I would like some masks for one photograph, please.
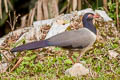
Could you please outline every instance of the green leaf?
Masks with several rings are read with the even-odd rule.
[[[11,46],[15,47],[20,44],[25,42],[25,39],[23,39],[14,44]]]
[[[35,56],[37,55],[33,55],[29,58],[31,58],[31,60],[37,57]]]
[[[57,51],[58,51],[62,48],[57,47],[53,48]]]
[[[113,44],[112,47],[114,48],[118,48],[120,46],[117,44]]]
[[[78,57],[80,53],[74,53],[73,56]]]
[[[69,59],[68,59],[63,62],[66,64],[72,64],[72,61]]]
[[[23,57],[24,60],[29,61],[31,60],[30,57]]]
[[[26,65],[31,63],[25,61],[21,63],[23,64],[21,65]]]

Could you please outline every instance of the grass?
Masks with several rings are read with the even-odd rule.
[[[86,66],[92,70],[92,75],[87,74],[89,75],[78,77],[80,78],[68,76],[64,75],[65,70],[71,67],[72,65],[72,63],[67,56],[66,51],[62,49],[57,47],[50,51],[45,50],[47,49],[40,51],[24,51],[20,56],[20,52],[19,55],[16,59],[23,56],[23,60],[21,64],[20,64],[18,68],[17,68],[12,72],[8,72],[1,74],[1,80],[9,80],[7,79],[14,80],[50,80],[79,80],[77,79],[85,80],[83,79],[92,80],[119,80],[120,78],[120,66],[119,57],[110,59],[109,57],[108,50],[115,49],[117,49],[119,47],[115,40],[116,39],[114,39],[111,44],[111,40],[108,41],[110,42],[104,43],[96,43],[94,46],[94,48],[87,52],[86,53],[81,59],[81,61],[84,61],[85,66]],[[77,54],[76,52],[73,56],[74,59],[76,59]],[[54,52],[51,52],[52,51]]]

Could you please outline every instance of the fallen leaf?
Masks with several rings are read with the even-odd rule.
[[[110,56],[110,58],[116,58],[117,57],[119,53],[117,53],[117,52],[113,50],[109,50],[108,52]]]

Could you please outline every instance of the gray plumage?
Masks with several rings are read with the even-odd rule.
[[[96,39],[96,35],[88,29],[86,28],[82,28],[82,29],[70,31],[67,31],[54,36],[48,39],[47,40],[50,46],[57,46],[67,48],[80,48],[81,49],[93,44],[94,43]]]

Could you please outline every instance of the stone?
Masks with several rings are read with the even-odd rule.
[[[90,71],[88,71],[90,70],[86,68],[82,65],[84,64],[77,63],[76,62],[73,66],[65,71],[65,75],[68,75],[78,77],[80,76],[89,74]]]
[[[115,58],[120,54],[118,53],[117,52],[113,50],[109,50],[108,53],[109,53],[109,57],[111,58]]]

